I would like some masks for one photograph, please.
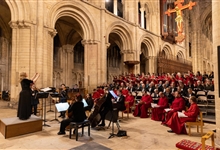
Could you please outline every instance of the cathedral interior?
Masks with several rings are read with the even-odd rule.
[[[40,73],[40,77],[36,83],[37,88],[54,87],[58,89],[63,82],[70,88],[74,88],[75,84],[87,92],[91,92],[98,86],[112,82],[116,76],[130,74],[149,74],[178,73],[176,72],[186,73],[190,71],[195,74],[199,71],[201,74],[205,73],[210,74],[214,72],[213,82],[215,87],[215,107],[213,108],[215,115],[216,145],[220,145],[220,123],[219,80],[220,47],[218,48],[220,40],[219,2],[215,0],[30,0],[0,0],[0,91],[10,91],[10,103],[17,103],[21,89],[19,81],[19,73],[26,72],[29,78],[36,73]],[[179,9],[179,15],[175,6],[178,1],[184,8]],[[166,148],[152,146],[151,149],[166,149]],[[200,141],[200,137],[194,138],[193,136],[192,140]],[[192,1],[196,3],[193,7],[189,5]],[[0,117],[7,117],[7,113],[0,115]],[[115,142],[112,149],[118,149]],[[170,14],[166,14],[168,10],[172,10]],[[147,147],[139,147],[139,149],[147,149]],[[169,147],[169,149],[175,149],[175,145],[173,148]],[[177,17],[181,17],[179,21]]]

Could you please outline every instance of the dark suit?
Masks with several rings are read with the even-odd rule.
[[[84,104],[81,102],[77,102],[73,103],[73,104],[69,106],[68,111],[69,115],[71,112],[72,116],[71,114],[70,118],[66,119],[61,121],[60,128],[60,132],[65,133],[65,129],[70,123],[71,122],[81,122],[85,120],[86,118],[85,112],[84,109]]]
[[[117,99],[117,103],[116,104],[118,105],[116,106],[119,111],[124,111],[126,109],[125,104],[125,97],[122,95],[118,97]]]
[[[89,106],[84,107],[85,112],[86,110],[91,111],[92,108],[94,104],[94,102],[92,98],[87,98],[86,101],[88,105]]]
[[[150,96],[153,92],[154,94],[154,89],[156,88],[153,87],[148,87],[147,90],[150,94]]]
[[[164,95],[167,97],[169,105],[170,103],[171,105],[175,97],[170,93],[166,93],[165,91]]]
[[[196,94],[193,93],[191,94],[188,93],[186,97],[184,97],[185,101],[185,105],[189,108],[190,106],[189,99],[191,96],[195,96],[196,98]]]
[[[111,102],[112,96],[109,92],[106,96],[105,101],[100,108],[100,113],[99,111],[101,118],[101,122],[102,120],[101,124],[104,125],[105,125],[105,117],[108,112],[112,110],[113,110],[112,105],[112,100]]]

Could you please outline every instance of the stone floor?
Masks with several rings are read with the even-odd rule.
[[[112,130],[107,128],[102,130],[94,129],[91,130],[91,137],[88,137],[87,132],[87,128],[85,128],[85,135],[81,137],[76,142],[74,135],[70,140],[67,131],[67,135],[57,135],[59,128],[59,123],[56,121],[49,121],[55,118],[54,112],[47,112],[46,117],[49,122],[45,122],[52,127],[43,126],[43,131],[24,135],[6,139],[0,133],[0,149],[45,149],[82,150],[121,150],[139,150],[143,149],[162,150],[169,150],[176,149],[175,144],[182,139],[188,139],[199,142],[201,141],[201,137],[199,133],[196,133],[196,129],[195,126],[192,130],[193,133],[192,136],[184,135],[179,135],[172,133],[168,133],[167,131],[169,128],[161,125],[160,122],[153,121],[149,118],[145,119],[137,118],[133,117],[130,113],[129,119],[124,115],[125,118],[120,118],[120,125],[122,129],[127,131],[127,137],[115,137],[108,139],[109,135]],[[16,109],[8,108],[8,102],[2,101],[0,99],[0,119],[3,118],[12,117],[16,116]],[[215,125],[206,123],[205,122],[204,131],[205,132],[215,129]],[[115,125],[115,133],[117,133],[117,128]],[[54,109],[54,104],[51,108]],[[47,111],[50,109],[47,107]],[[208,145],[211,142],[207,142]]]

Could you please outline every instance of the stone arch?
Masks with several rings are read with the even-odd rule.
[[[147,34],[146,34],[144,35],[140,38],[140,39],[138,43],[138,47],[141,48],[141,44],[143,43],[147,46],[148,50],[149,57],[150,56],[155,56],[156,55],[155,52],[156,51],[155,48],[155,42],[152,36],[151,36]],[[138,52],[141,53],[141,51]]]
[[[178,57],[184,59],[185,58],[183,52],[181,51],[180,50],[177,54]]]
[[[95,33],[98,33],[97,27],[92,15],[91,14],[84,6],[79,3],[81,2],[72,1],[70,2],[64,1],[58,3],[54,6],[52,8],[48,14],[48,17],[46,18],[52,18],[44,21],[47,22],[48,20],[48,27],[50,28],[54,28],[56,22],[59,18],[64,17],[71,17],[75,19],[80,25],[82,27],[83,33],[82,38],[84,39],[93,41],[99,39],[97,38],[98,34]]]
[[[179,51],[176,56],[176,59],[181,62],[184,62],[184,55],[182,51]]]
[[[172,51],[169,45],[165,44],[167,45],[164,45],[161,51],[161,52],[164,51],[166,56],[166,58],[171,58],[172,56]]]
[[[11,30],[10,26],[8,26],[8,24],[4,21],[2,17],[0,17],[0,26],[2,29],[4,33],[5,38],[10,39],[11,37],[11,33],[12,35]]]
[[[74,84],[76,84],[77,80],[77,75],[74,71],[72,74],[72,79]]]
[[[209,62],[207,65],[207,70],[210,74],[211,70],[211,66]]]
[[[6,2],[8,5],[10,9],[11,13],[11,20],[13,21],[20,20],[18,21],[25,20],[30,20],[33,18],[29,18],[32,16],[30,14],[32,9],[31,8],[29,1],[12,1],[6,0]]]
[[[109,25],[108,29],[107,27],[106,36],[106,43],[109,43],[109,37],[110,33],[114,33],[118,35],[121,38],[121,42],[123,43],[117,43],[120,45],[118,45],[121,50],[131,50],[132,48],[132,33],[128,27],[123,23],[118,21],[116,22],[115,22]]]

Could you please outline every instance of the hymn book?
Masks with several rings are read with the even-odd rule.
[[[184,114],[185,113],[180,112],[176,112],[178,113],[178,117],[189,117]]]
[[[154,103],[151,103],[151,107],[154,108],[155,108],[160,106]]]
[[[169,108],[163,109],[167,112],[171,110],[170,108]]]

